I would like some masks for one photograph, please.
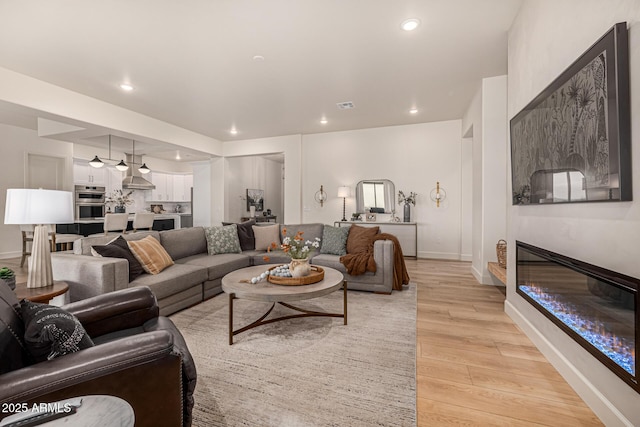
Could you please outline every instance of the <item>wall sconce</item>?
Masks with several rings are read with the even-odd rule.
[[[325,191],[324,192],[323,187],[321,184],[320,189],[320,190],[315,193],[315,201],[319,203],[322,208],[324,201],[328,200],[327,199],[327,195]]]
[[[436,183],[436,188],[432,189],[430,195],[431,200],[436,203],[436,207],[440,207],[440,203],[444,201],[446,198],[446,192],[443,187],[441,187],[439,182]]]
[[[339,198],[343,198],[343,217],[341,221],[347,221],[346,216],[346,198],[351,196],[351,194],[350,187],[346,186],[340,186],[338,189],[338,196]]]

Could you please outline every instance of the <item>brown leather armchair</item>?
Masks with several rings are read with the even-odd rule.
[[[147,287],[138,287],[109,293],[69,304],[63,307],[78,318],[96,346],[40,363],[31,364],[23,342],[24,328],[15,294],[4,284],[0,288],[0,403],[27,403],[30,408],[33,403],[54,402],[73,397],[94,394],[114,395],[125,400],[135,409],[136,426],[190,426],[196,377],[196,369],[183,337],[170,319],[161,316],[153,293]],[[11,414],[0,412],[0,419]]]

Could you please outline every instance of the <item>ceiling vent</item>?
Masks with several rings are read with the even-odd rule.
[[[337,107],[340,109],[353,109],[354,107],[354,106],[353,102],[349,101],[345,102],[343,102],[337,103]]]

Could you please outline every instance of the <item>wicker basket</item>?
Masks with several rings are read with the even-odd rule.
[[[506,270],[507,264],[507,243],[505,240],[501,239],[502,240],[499,240],[496,246],[496,249],[498,264],[501,268],[505,268]]]

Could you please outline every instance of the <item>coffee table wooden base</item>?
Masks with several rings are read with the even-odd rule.
[[[229,345],[233,345],[233,337],[236,335],[259,326],[289,319],[307,317],[342,317],[344,320],[344,325],[347,325],[347,282],[343,280],[343,313],[332,313],[313,311],[303,309],[284,302],[277,301],[273,303],[266,313],[252,323],[234,331],[233,328],[233,301],[237,299],[234,293],[229,293]],[[264,320],[272,311],[277,304],[279,304],[290,309],[300,312],[302,314],[293,314]]]

